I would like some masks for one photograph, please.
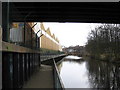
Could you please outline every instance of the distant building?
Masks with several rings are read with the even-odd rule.
[[[79,55],[80,55],[80,56],[84,54],[85,51],[84,46],[80,46],[78,45],[76,46],[72,46],[65,48],[63,48],[63,51],[68,54]]]

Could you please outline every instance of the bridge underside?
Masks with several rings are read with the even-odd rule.
[[[70,2],[72,3],[64,2],[11,2],[10,4],[9,2],[10,9],[10,18],[12,22],[24,22],[22,21],[31,22],[75,22],[92,23],[120,23],[120,17],[119,19],[120,13],[120,9],[119,11],[120,3],[107,3],[109,2],[103,3],[99,2],[95,3],[91,2],[92,3],[84,2]],[[9,4],[4,2],[3,5]]]
[[[37,45],[39,46],[37,41],[37,37],[34,41],[36,41],[35,46],[35,47],[36,49],[32,48],[30,49],[25,47],[28,47],[27,44],[24,44],[24,47],[14,45],[10,43],[10,30],[12,22],[74,22],[93,23],[120,23],[120,17],[119,19],[120,13],[120,9],[119,11],[120,3],[77,3],[79,2],[71,3],[65,3],[55,2],[57,3],[49,2],[23,2],[20,3],[16,2],[5,2],[3,3],[2,4],[2,27],[3,31],[2,38],[4,42],[3,41],[2,56],[2,70],[5,72],[2,72],[3,77],[2,78],[2,88],[21,88],[30,78],[33,74],[37,68],[39,68],[41,64],[40,57],[40,53],[37,49],[38,49]],[[58,72],[56,68],[55,61],[59,61],[58,60],[57,58],[54,62],[54,76],[55,74],[59,83],[60,83],[60,80],[58,76]],[[25,29],[26,31],[28,29],[24,28],[24,32],[25,33]],[[26,43],[26,38],[24,38],[24,43],[25,41]],[[30,32],[31,29],[32,28],[28,28]],[[24,23],[24,27],[25,27],[26,23]],[[27,35],[27,34],[24,34],[24,37]],[[46,61],[45,63],[51,63]],[[31,85],[31,82],[30,84],[27,85]],[[30,40],[33,41],[33,39]],[[36,81],[36,79],[33,80]],[[38,82],[40,80],[39,78]],[[63,86],[62,85],[62,84],[59,85]]]

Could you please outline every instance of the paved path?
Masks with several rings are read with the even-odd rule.
[[[51,66],[45,65],[41,65],[41,67],[38,72],[35,73],[30,79],[23,87],[24,88],[54,88],[53,75],[53,71]]]

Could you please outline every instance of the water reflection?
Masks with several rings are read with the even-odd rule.
[[[120,90],[120,65],[118,64],[113,64],[100,61],[92,60],[88,60],[86,63],[86,67],[88,70],[88,76],[90,84],[93,88],[107,88],[109,90],[115,90],[113,89],[117,90]]]
[[[58,67],[60,74],[61,77],[64,85],[66,89],[67,88],[95,88],[100,89],[98,90],[105,88],[103,89],[110,90],[120,90],[120,64],[113,64],[100,61],[96,60],[79,60],[69,59],[64,58],[63,61],[58,64]]]
[[[59,72],[60,70],[60,75],[63,81],[63,83],[66,89],[67,88],[90,88],[90,86],[88,82],[89,80],[87,74],[86,66],[86,62],[85,62],[81,60],[76,61],[78,60],[71,60],[73,59],[67,60],[69,59],[64,59],[58,66]]]
[[[82,57],[75,56],[71,55],[67,56],[66,55],[65,59],[68,59],[71,60],[69,59],[73,60],[82,59]]]

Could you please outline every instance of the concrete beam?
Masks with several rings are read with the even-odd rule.
[[[26,53],[40,53],[40,51],[35,50],[21,46],[13,44],[6,42],[2,41],[2,51],[9,52],[13,52]]]

